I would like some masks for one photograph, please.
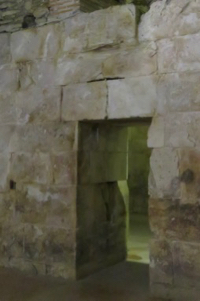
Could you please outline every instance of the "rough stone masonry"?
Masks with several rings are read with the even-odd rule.
[[[150,162],[149,189],[149,215],[153,237],[150,248],[150,273],[151,291],[154,296],[177,300],[199,300],[200,260],[200,135],[200,0],[175,0],[154,2],[137,27],[135,8],[133,4],[113,7],[89,13],[80,13],[78,1],[67,1],[51,1],[53,6],[64,7],[67,15],[60,17],[58,7],[58,15],[49,19],[50,24],[42,26],[46,8],[36,4],[36,10],[41,17],[41,26],[17,31],[18,27],[12,25],[7,17],[0,27],[0,137],[0,266],[15,267],[30,272],[76,279],[78,269],[77,250],[80,222],[77,218],[77,199],[80,189],[85,189],[86,194],[100,195],[100,191],[107,191],[107,198],[114,194],[117,200],[116,204],[121,204],[115,183],[107,189],[106,184],[94,185],[93,179],[103,179],[96,168],[94,178],[88,177],[84,187],[80,187],[79,168],[84,175],[84,161],[80,166],[79,159],[82,150],[87,157],[92,142],[80,149],[78,138],[80,134],[79,121],[131,119],[137,117],[153,117],[149,131],[148,146],[153,149]],[[125,150],[118,150],[117,160],[123,163]],[[96,153],[91,152],[90,157],[100,167]],[[30,1],[17,1],[23,6],[28,7]],[[124,250],[116,255],[116,260],[122,258]],[[123,218],[123,207],[116,213]],[[110,231],[112,235],[118,228],[114,225]],[[92,248],[87,259],[91,259],[94,253]],[[125,175],[122,170],[119,177],[124,179]],[[107,220],[111,220],[111,215],[107,211]],[[12,0],[7,2],[10,6],[14,5]],[[98,252],[107,250],[99,247]],[[5,4],[1,3],[1,13]],[[85,212],[91,207],[85,206]],[[19,24],[23,21],[19,16]]]

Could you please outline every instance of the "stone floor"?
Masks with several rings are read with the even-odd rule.
[[[148,220],[148,216],[137,214],[133,214],[135,215],[130,215],[130,222],[128,240],[127,242],[128,254],[127,260],[129,261],[138,262],[142,263],[149,264],[149,242],[151,237],[151,233],[149,227]]]
[[[148,245],[149,231],[147,225],[147,219],[139,217],[131,219],[131,227],[129,243],[129,257],[132,257],[132,260],[137,262],[124,262],[108,268],[85,279],[77,282],[64,281],[63,279],[56,279],[34,276],[28,276],[14,270],[0,269],[0,301],[84,301],[150,301],[148,283],[149,283],[148,266],[146,263],[148,260]],[[133,259],[134,255],[137,260]]]

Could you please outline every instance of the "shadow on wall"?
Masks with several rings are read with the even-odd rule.
[[[148,184],[149,166],[149,162],[151,153],[151,149],[147,148],[147,139],[149,124],[144,124],[142,125],[134,125],[129,128],[129,148],[128,171],[128,184],[130,196],[129,202],[129,206],[130,214],[133,213],[147,214],[148,210]]]

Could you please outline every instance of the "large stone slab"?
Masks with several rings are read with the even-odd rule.
[[[180,195],[180,191],[179,168],[179,160],[177,151],[172,148],[159,148],[153,150],[150,160],[150,164],[149,187],[149,195],[153,198],[170,198],[177,199]]]
[[[4,33],[0,35],[0,64],[2,65],[6,63],[10,63],[11,59],[10,46],[10,34]]]
[[[62,120],[66,121],[73,120],[92,120],[105,119],[106,115],[107,95],[107,87],[106,82],[102,81],[103,82],[97,82],[84,84],[80,84],[70,85],[64,88],[63,89],[62,112]]]
[[[11,35],[11,49],[12,59],[16,62],[21,62],[33,60],[39,58],[54,58],[57,54],[59,50],[60,45],[61,31],[62,26],[59,24],[55,24],[53,25],[48,25],[43,27],[37,28],[32,28],[25,30],[16,32]]]
[[[176,37],[172,39],[165,39],[158,41],[157,46],[158,44],[158,69],[160,73],[169,73],[179,71],[177,72],[194,71],[200,71],[200,58],[199,54],[200,40],[200,33],[181,37]]]
[[[67,186],[76,184],[77,166],[77,153],[75,152],[69,152],[65,153],[58,153],[52,156],[53,176],[55,185]]]
[[[41,123],[54,122],[59,121],[60,117],[61,93],[61,87],[50,87],[47,89],[43,89],[37,86],[33,85],[28,88],[28,89],[20,91],[16,93],[17,120],[19,124],[34,123]]]
[[[200,138],[198,134],[200,127],[200,116],[199,112],[191,112],[185,113],[187,112],[183,113],[171,113],[166,115],[165,118],[165,144],[166,146],[177,147],[192,147],[199,146],[200,144]]]
[[[153,116],[156,109],[157,103],[156,105],[157,99],[156,90],[157,80],[156,76],[147,76],[143,77],[133,78],[122,80],[118,80],[108,81],[108,118],[112,119],[115,118],[145,117],[149,117]]]
[[[163,75],[159,78],[158,87],[158,96],[159,100],[162,105],[162,112],[179,112],[200,111],[200,90],[199,83],[200,79],[200,75],[199,71],[194,73],[175,73],[171,74]]]
[[[11,93],[16,91],[18,88],[18,70],[15,65],[5,64],[7,65],[4,65],[0,66],[0,93],[5,94],[3,95],[7,94],[10,95]]]
[[[10,154],[8,153],[0,153],[0,159],[1,163],[0,168],[0,192],[3,192],[8,190],[9,188],[9,178],[10,160]]]
[[[3,125],[7,124],[11,124],[15,125],[17,121],[17,117],[16,102],[15,95],[13,94],[9,95],[5,95],[0,93],[0,124]]]
[[[164,118],[159,116],[155,116],[153,119],[148,132],[148,137],[147,144],[149,148],[155,148],[164,147]]]
[[[200,5],[199,1],[192,0],[188,2],[187,0],[178,1],[178,0],[174,0],[169,2],[163,1],[156,1],[151,5],[150,9],[146,14],[142,16],[142,20],[139,25],[139,41],[150,40],[157,40],[168,37],[177,36],[181,36],[185,35],[192,34],[199,32],[200,26],[199,16],[200,12]]]
[[[157,68],[156,51],[157,48],[154,42],[148,43],[142,43],[138,45],[133,48],[129,48],[125,50],[114,51],[110,52],[110,56],[103,62],[102,72],[104,77],[109,78],[113,78],[134,77],[145,75],[149,75],[156,72]]]

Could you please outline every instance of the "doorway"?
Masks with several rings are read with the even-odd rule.
[[[126,260],[148,263],[148,241],[149,237],[148,220],[148,196],[147,192],[148,182],[148,169],[150,152],[147,147],[147,132],[151,121],[150,119],[140,120],[132,120],[128,122],[123,120],[98,122],[81,122],[79,125],[78,179],[77,200],[77,246],[76,263],[77,279],[82,278],[104,268]]]

